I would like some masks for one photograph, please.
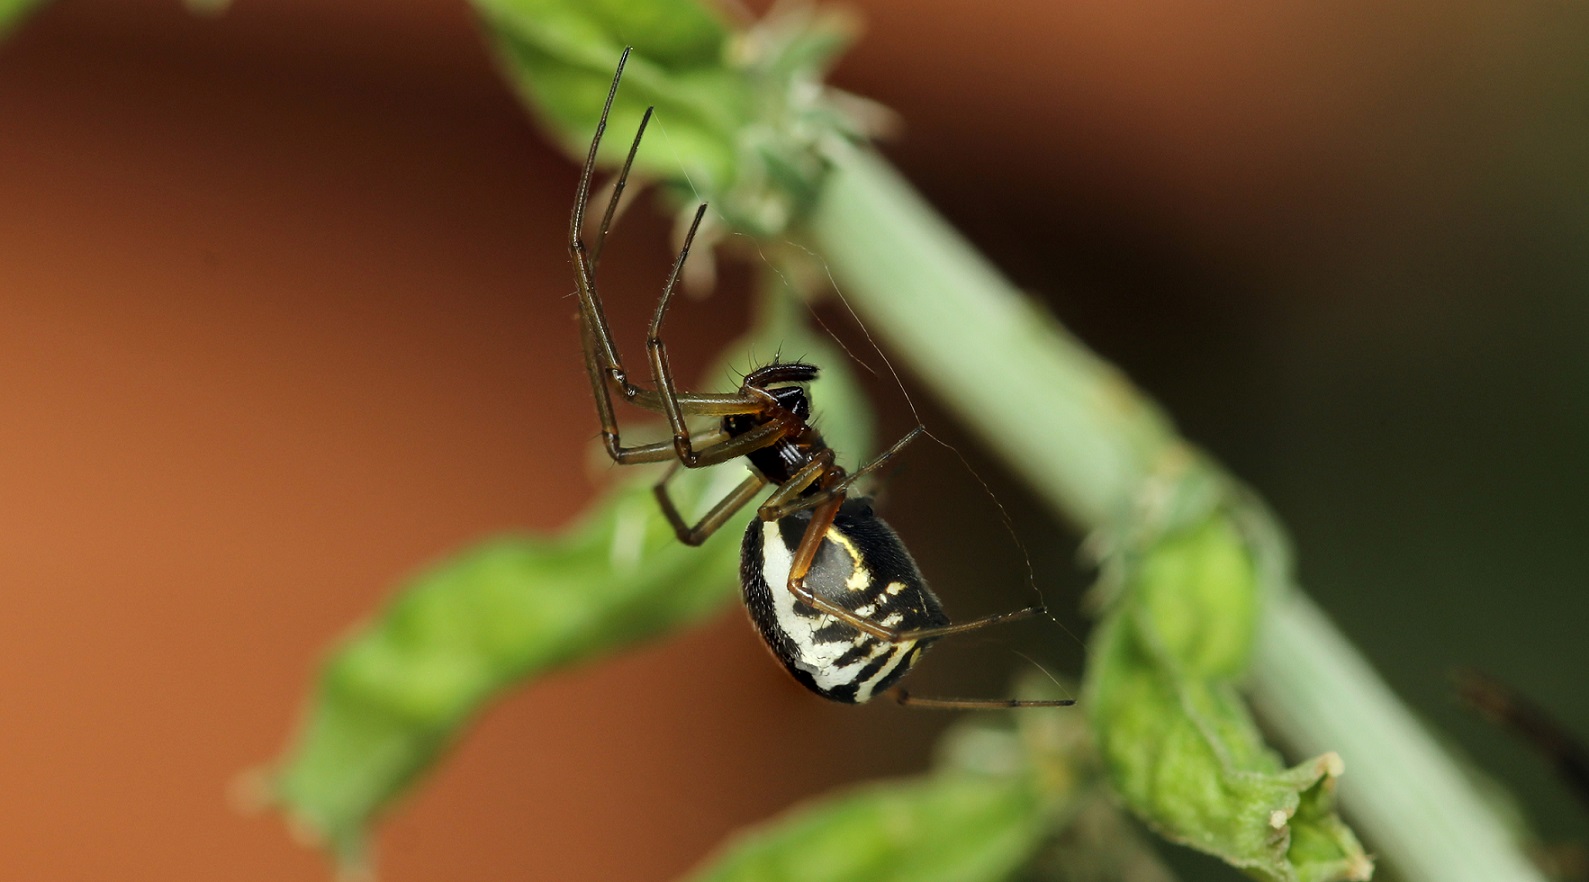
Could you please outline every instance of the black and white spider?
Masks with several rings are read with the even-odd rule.
[[[818,367],[801,363],[776,363],[750,370],[735,393],[700,393],[677,389],[660,329],[706,206],[699,206],[657,305],[645,344],[654,388],[633,384],[621,361],[597,290],[596,265],[652,109],[645,111],[591,247],[582,237],[598,150],[629,50],[625,50],[613,79],[580,178],[570,224],[569,250],[575,267],[584,357],[607,453],[618,465],[671,461],[675,466],[654,488],[662,510],[683,543],[698,546],[770,484],[775,486],[747,529],[742,545],[741,576],[745,606],[769,649],[798,681],[824,698],[852,703],[865,702],[901,679],[930,644],[938,638],[1042,613],[1040,606],[952,625],[898,536],[873,510],[869,500],[848,497],[854,482],[882,467],[922,431],[919,427],[851,475],[836,463],[834,453],[811,423],[812,405],[805,384],[817,378]],[[700,468],[744,457],[751,473],[696,523],[687,523],[673,502],[666,486],[678,467]],[[669,440],[624,446],[614,410],[614,398],[664,415],[672,432]],[[1070,700],[940,699],[912,697],[898,690],[900,702],[925,707],[968,708],[1070,705]],[[717,418],[715,428],[692,433],[685,421],[692,416]]]

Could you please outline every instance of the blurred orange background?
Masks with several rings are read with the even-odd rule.
[[[245,817],[226,796],[231,781],[280,752],[327,645],[375,608],[406,572],[494,531],[558,528],[582,508],[608,470],[587,466],[595,426],[575,344],[563,234],[576,172],[539,138],[496,75],[466,7],[458,2],[243,0],[216,18],[161,0],[61,0],[0,43],[0,861],[6,878],[315,879],[330,871],[269,817]],[[1521,793],[1548,838],[1582,837],[1583,821],[1526,751],[1450,706],[1446,673],[1455,664],[1479,665],[1511,681],[1589,734],[1584,450],[1589,449],[1589,150],[1588,7],[1555,3],[1082,3],[856,2],[869,27],[834,79],[899,111],[906,127],[887,152],[1013,277],[1169,406],[1184,428],[1270,497],[1298,540],[1303,580],[1411,700]],[[492,709],[382,830],[376,854],[383,879],[665,880],[683,873],[732,830],[848,780],[920,769],[943,718],[823,705],[784,680],[735,611],[689,633],[522,689]],[[951,518],[957,493],[901,487],[897,522],[918,549],[977,532],[973,550],[923,559],[939,585],[993,581],[976,550],[999,530]],[[636,212],[605,281],[619,325],[633,342],[669,261],[665,221]],[[975,462],[1013,512],[1063,620],[1080,634],[1072,545],[994,464]],[[671,324],[688,375],[738,331],[730,286]],[[1192,862],[1188,879],[1224,871]]]

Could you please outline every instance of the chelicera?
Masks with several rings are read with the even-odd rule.
[[[654,386],[647,388],[633,383],[620,358],[597,288],[596,267],[652,109],[645,111],[590,246],[583,233],[600,144],[628,55],[626,49],[613,78],[581,175],[570,222],[569,247],[575,269],[583,352],[607,454],[619,465],[670,461],[674,466],[655,488],[656,499],[681,542],[694,546],[706,540],[769,485],[775,488],[757,509],[742,542],[741,577],[745,606],[769,649],[798,681],[826,699],[860,703],[892,687],[936,639],[1042,613],[1037,606],[953,625],[896,533],[874,512],[869,500],[850,496],[854,483],[883,467],[923,431],[919,427],[852,474],[841,467],[813,423],[808,385],[819,374],[816,365],[777,362],[751,370],[734,393],[698,393],[677,388],[661,327],[707,205],[699,206],[669,275],[649,327],[645,348]],[[667,484],[678,468],[699,468],[744,459],[751,473],[696,523],[688,523],[670,497]],[[668,440],[625,446],[615,412],[615,399],[665,416],[672,435]],[[924,707],[969,708],[1070,705],[1070,700],[942,699],[915,697],[896,689],[900,702]],[[716,418],[714,428],[692,432],[688,418]]]

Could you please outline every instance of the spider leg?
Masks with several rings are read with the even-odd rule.
[[[921,629],[901,629],[885,626],[865,618],[816,594],[803,583],[845,497],[841,495],[828,500],[815,508],[791,563],[787,588],[802,602],[877,639],[890,643],[910,642],[943,637],[1042,614],[1046,611],[1044,607],[1038,606],[1006,613],[993,614],[968,622]]]
[[[720,464],[773,444],[788,433],[790,426],[782,420],[775,420],[758,426],[743,434],[720,442],[715,442],[697,451],[697,461],[693,467],[707,467]],[[672,446],[672,441],[659,442],[659,446]]]
[[[602,439],[606,452],[615,463],[622,465],[669,460],[675,458],[673,441],[637,445],[626,447],[622,446],[618,425],[604,371],[598,361],[590,335],[586,332],[584,347],[585,362],[591,384],[598,417],[602,427]]]
[[[902,689],[894,689],[896,700],[900,705],[928,709],[958,710],[967,709],[996,709],[1038,707],[1065,707],[1074,705],[1075,701],[1071,699],[996,699],[974,698],[950,698],[915,696]]]
[[[890,464],[909,444],[926,431],[923,426],[918,425],[898,440],[886,450],[863,465],[853,473],[847,476],[836,485],[839,489],[846,489],[864,477],[870,476]]]
[[[847,495],[848,488],[861,479],[876,472],[890,463],[912,441],[926,430],[918,426],[852,474],[848,474],[830,486],[819,490],[806,497],[799,497],[799,493],[813,481],[809,480],[793,488],[793,492],[784,492],[792,484],[787,484],[768,498],[758,510],[758,516],[763,520],[778,520],[800,511],[811,509],[833,498]],[[795,474],[799,478],[818,461],[815,461]],[[827,465],[831,467],[832,455],[827,458]]]
[[[813,501],[813,497],[800,498],[800,494],[826,473],[832,471],[835,455],[831,449],[823,449],[814,455],[810,462],[803,466],[778,487],[758,509],[758,517],[764,521],[780,520],[792,513],[808,509],[821,504],[831,498],[831,494]]]
[[[610,458],[619,465],[669,461],[676,459],[676,444],[672,439],[626,447],[622,445],[620,432],[610,392],[604,380],[604,372],[586,334],[585,360],[597,412],[602,428],[603,445]],[[774,443],[787,432],[788,428],[783,421],[773,420],[737,437],[713,442],[697,452],[697,466],[704,466],[716,464]],[[755,412],[763,406],[754,393],[741,398],[718,396],[704,402],[692,397],[681,397],[679,405],[684,412],[692,414],[717,415],[724,407],[733,406],[729,413]],[[706,434],[703,438],[723,439],[721,430]]]
[[[673,527],[678,538],[685,545],[698,546],[714,533],[757,494],[766,485],[766,479],[759,474],[753,473],[725,497],[717,502],[694,526],[688,525],[673,502],[666,486],[678,469],[678,463],[654,486],[654,493],[665,516]]]
[[[608,202],[594,248],[588,248],[582,235],[599,148],[629,52],[626,48],[610,86],[580,178],[570,222],[569,249],[573,261],[582,328],[582,345],[606,447],[613,460],[621,464],[662,461],[676,457],[677,442],[622,447],[612,401],[613,393],[632,403],[655,412],[718,416],[759,412],[766,407],[765,399],[748,390],[721,394],[680,392],[670,388],[667,401],[655,391],[632,384],[625,371],[598,292],[595,269],[651,111],[644,115]]]
[[[595,285],[595,260],[583,240],[583,227],[600,145],[630,50],[626,47],[621,56],[602,109],[578,184],[570,220],[569,239],[570,254],[574,263],[581,313],[588,335],[597,347],[597,361],[608,373],[626,399],[633,397],[617,353]],[[631,158],[639,144],[639,131],[630,152]],[[597,254],[605,240],[604,234],[597,242]],[[625,162],[625,176],[629,164]],[[614,189],[621,190],[621,184]]]
[[[685,420],[686,411],[681,405],[675,386],[667,349],[661,337],[661,327],[700,224],[708,206],[703,202],[697,210],[673,265],[655,312],[646,341],[646,345],[658,396],[672,431],[678,459],[687,469],[702,465],[698,452],[694,450]],[[751,391],[747,388],[740,391],[748,397]]]
[[[592,275],[599,264],[601,254],[621,200],[633,162],[643,138],[644,132],[654,112],[654,107],[648,106],[643,114],[621,170],[616,178],[604,212],[594,245],[590,250],[589,260]],[[620,62],[619,73],[621,74],[622,62]]]

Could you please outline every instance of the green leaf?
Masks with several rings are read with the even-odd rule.
[[[634,480],[611,494],[577,526],[557,538],[507,537],[489,541],[437,565],[405,586],[390,607],[338,649],[325,667],[306,722],[275,778],[274,795],[290,818],[348,861],[359,861],[367,827],[376,813],[430,765],[481,707],[509,685],[662,632],[718,607],[731,596],[739,542],[735,530],[725,528],[699,549],[683,547],[657,513],[647,480]],[[708,485],[724,490],[740,477],[729,468],[717,475],[685,474],[672,485],[682,499],[705,499]]]
[[[13,29],[29,14],[43,5],[46,0],[0,0],[0,38],[4,38]]]
[[[658,108],[657,126],[637,157],[636,170],[644,174],[691,178],[712,193],[731,176],[735,130],[748,113],[749,89],[726,65],[727,27],[691,0],[567,2],[563,0],[475,0],[510,81],[548,129],[557,135],[573,156],[584,156],[624,46],[634,46],[612,111],[601,154],[608,165],[621,161],[646,106]]]
[[[1115,597],[1092,641],[1084,701],[1110,778],[1125,803],[1163,837],[1215,855],[1259,879],[1277,882],[1321,882],[1370,878],[1372,863],[1333,809],[1333,781],[1341,772],[1341,761],[1330,753],[1287,769],[1265,743],[1234,686],[1250,658],[1262,582],[1254,548],[1232,511],[1217,505],[1217,486],[1195,470],[1170,492],[1165,517],[1115,552],[1110,562]]]
[[[846,16],[806,11],[779,16],[748,30],[732,31],[710,4],[687,0],[474,0],[506,76],[528,107],[573,156],[583,159],[623,47],[633,46],[600,153],[604,166],[621,162],[646,106],[656,106],[656,117],[634,163],[637,174],[667,181],[678,204],[712,201],[718,217],[731,228],[765,237],[782,230],[811,206],[827,168],[814,146],[825,138],[849,136],[857,128],[835,106],[819,77],[851,39],[853,29]]]
[[[346,862],[360,862],[369,824],[403,790],[422,775],[484,705],[515,684],[658,635],[718,608],[733,599],[740,530],[731,523],[698,548],[682,546],[660,514],[650,489],[662,472],[655,468],[617,486],[575,526],[555,537],[505,537],[483,543],[436,565],[404,586],[390,606],[335,651],[325,667],[302,729],[271,778],[271,796],[301,831],[330,847]],[[762,331],[726,351],[768,357],[782,346],[800,347],[823,367],[823,376],[812,387],[813,400],[833,425],[834,448],[860,455],[870,447],[864,401],[845,365],[825,342],[805,331],[797,306],[763,307]],[[729,463],[717,468],[679,473],[669,487],[686,516],[698,515],[744,478],[743,464]]]
[[[696,882],[988,882],[1006,879],[1031,856],[1047,831],[1040,793],[1027,781],[1013,777],[993,778],[946,772],[923,779],[872,786],[798,810],[770,824],[739,835],[709,867],[691,877]]]
[[[1101,788],[1085,720],[1073,709],[1052,708],[968,715],[957,722],[940,742],[935,771],[920,777],[869,785],[815,801],[735,836],[720,854],[690,878],[695,882],[887,882],[1005,880],[1055,843],[1054,832],[1089,807],[1110,813],[1109,800]],[[1028,677],[1014,692],[1032,698],[1058,698],[1052,682]],[[1112,852],[1141,852],[1142,845],[1114,836],[1109,843],[1093,843]]]

